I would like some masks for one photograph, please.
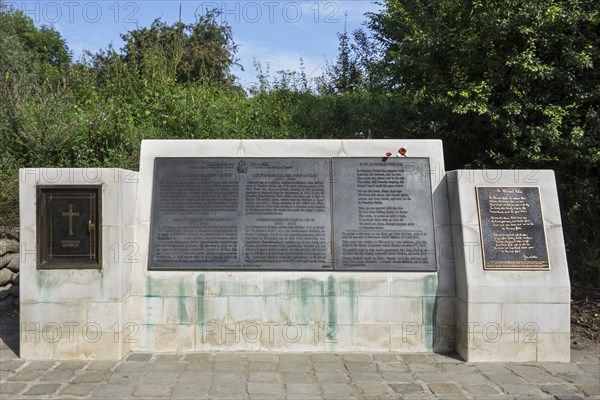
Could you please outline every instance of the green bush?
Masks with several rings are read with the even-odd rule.
[[[78,64],[71,64],[65,42],[52,28],[35,28],[27,17],[0,9],[0,227],[18,226],[18,169],[25,167],[117,167],[138,170],[140,144],[143,139],[324,138],[353,138],[355,132],[363,132],[370,138],[439,138],[444,141],[446,168],[504,168],[551,169],[556,170],[571,277],[575,282],[600,284],[600,92],[599,13],[592,0],[522,2],[511,0],[509,6],[499,2],[406,1],[389,0],[387,10],[371,17],[372,27],[385,42],[386,57],[381,62],[364,56],[371,51],[367,36],[360,32],[354,35],[358,45],[353,47],[347,35],[340,35],[342,56],[328,74],[345,74],[342,81],[335,76],[321,77],[320,83],[325,89],[320,95],[309,90],[304,73],[280,72],[272,85],[259,69],[260,85],[248,94],[235,85],[229,67],[235,62],[230,30],[217,27],[209,17],[199,22],[207,26],[168,25],[157,22],[149,29],[139,29],[127,36],[128,45],[121,54],[109,48]],[[194,34],[213,41],[216,46],[204,46]],[[189,54],[183,43],[194,44]]]

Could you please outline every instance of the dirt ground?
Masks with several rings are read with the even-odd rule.
[[[600,289],[598,288],[573,285],[571,297],[572,301],[571,310],[571,348],[582,350],[598,350],[600,347]]]

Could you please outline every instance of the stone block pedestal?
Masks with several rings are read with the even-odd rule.
[[[528,362],[535,361],[569,362],[570,357],[570,286],[555,179],[553,171],[527,170],[459,170],[448,172],[447,177],[455,263],[456,283],[455,315],[458,332],[457,350],[464,359],[471,362],[494,361]],[[545,231],[549,266],[549,270],[485,270],[481,240],[481,234],[476,193],[476,187],[538,187]]]

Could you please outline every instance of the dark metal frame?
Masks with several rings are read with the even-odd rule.
[[[37,269],[102,269],[102,185],[38,185],[36,188],[36,258]],[[94,235],[91,246],[95,251],[91,254],[71,256],[74,259],[71,261],[54,256],[48,257],[48,251],[51,251],[51,226],[52,222],[51,213],[46,208],[48,205],[48,195],[53,195],[55,191],[66,197],[73,196],[73,198],[86,198],[82,195],[92,195],[90,207],[90,216],[94,216],[95,223]]]
[[[538,186],[476,186],[475,188],[478,217],[479,227],[479,234],[480,238],[483,267],[484,271],[549,271],[551,268],[546,231],[544,220],[543,206],[540,187]],[[544,237],[546,257],[548,266],[546,267],[530,267],[526,266],[520,267],[510,267],[506,268],[496,267],[488,267],[485,252],[485,246],[480,203],[480,195],[479,190],[480,188],[484,189],[505,188],[533,188],[537,189],[537,193],[539,200],[541,221],[542,229]]]

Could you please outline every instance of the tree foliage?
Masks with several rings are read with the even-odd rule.
[[[356,29],[350,35],[345,24],[343,32],[337,34],[338,38],[338,54],[335,64],[327,63],[323,74],[317,81],[319,92],[323,94],[346,93],[357,91],[369,91],[378,92],[386,79],[381,72],[381,56],[382,48],[378,42],[362,29]]]
[[[453,113],[477,123],[481,135],[488,139],[480,150],[502,165],[559,160],[562,155],[554,145],[561,143],[573,155],[573,151],[598,151],[597,146],[590,146],[594,135],[580,135],[584,132],[595,133],[599,98],[599,15],[597,4],[591,0],[559,0],[468,2],[440,1],[403,1],[389,0],[386,13],[372,16],[372,26],[386,46],[387,71],[395,87],[410,90],[423,96],[430,102],[440,104]]]
[[[443,138],[447,169],[470,167],[552,169],[557,173],[570,268],[575,281],[600,283],[600,74],[599,10],[593,0],[508,0],[504,1],[386,0],[384,10],[370,15],[369,30],[338,33],[339,55],[316,83],[306,76],[301,60],[300,71],[278,71],[272,78],[257,60],[258,85],[245,92],[236,86],[232,72],[236,51],[230,27],[216,23],[217,14],[210,12],[192,24],[155,21],[148,27],[140,27],[123,35],[123,49],[107,48],[73,64],[67,47],[57,30],[35,26],[29,17],[3,8],[0,2],[0,183],[0,225],[14,225],[18,219],[17,172],[19,167],[119,167],[137,169],[140,140],[163,138],[353,138],[355,132],[363,132],[370,138]]]
[[[65,42],[60,33],[50,27],[44,26],[39,28],[35,27],[32,20],[20,11],[10,12],[4,3],[0,2],[0,72],[5,82],[17,77],[34,79],[37,84],[49,80],[54,82],[66,72],[71,62],[71,55]]]
[[[231,84],[234,78],[229,69],[235,64],[235,54],[238,48],[233,42],[231,28],[225,25],[219,25],[216,20],[218,13],[209,11],[192,24],[186,24],[179,22],[170,25],[158,19],[154,21],[149,28],[139,28],[121,36],[125,43],[123,50],[123,58],[125,62],[141,64],[145,57],[157,51],[161,52],[170,61],[178,83],[191,82],[201,80],[219,84]]]
[[[65,42],[56,30],[43,26],[39,28],[35,27],[32,20],[19,11],[12,12],[0,0],[0,159],[0,225],[6,226],[18,220],[18,182],[16,175],[19,167],[24,166],[23,160],[35,162],[29,165],[41,165],[53,151],[52,144],[60,141],[59,133],[53,131],[51,126],[45,125],[36,120],[39,111],[48,114],[58,111],[44,108],[33,110],[28,107],[34,98],[42,103],[49,100],[41,94],[48,90],[56,90],[62,83],[70,65],[71,57]],[[19,151],[23,148],[29,153],[32,143],[39,149],[40,142],[46,144],[39,160],[23,159]],[[31,124],[36,124],[42,135],[32,134],[29,130],[21,132],[26,136],[17,134],[18,127]]]
[[[545,0],[461,1],[387,0],[385,12],[371,15],[370,25],[386,49],[385,62],[390,90],[409,92],[420,102],[420,109],[429,110],[430,133],[444,138],[452,168],[467,164],[476,166],[511,168],[550,168],[557,171],[563,206],[567,219],[568,244],[573,265],[584,263],[582,275],[600,279],[600,236],[597,228],[600,224],[600,62],[600,10],[595,0]]]

